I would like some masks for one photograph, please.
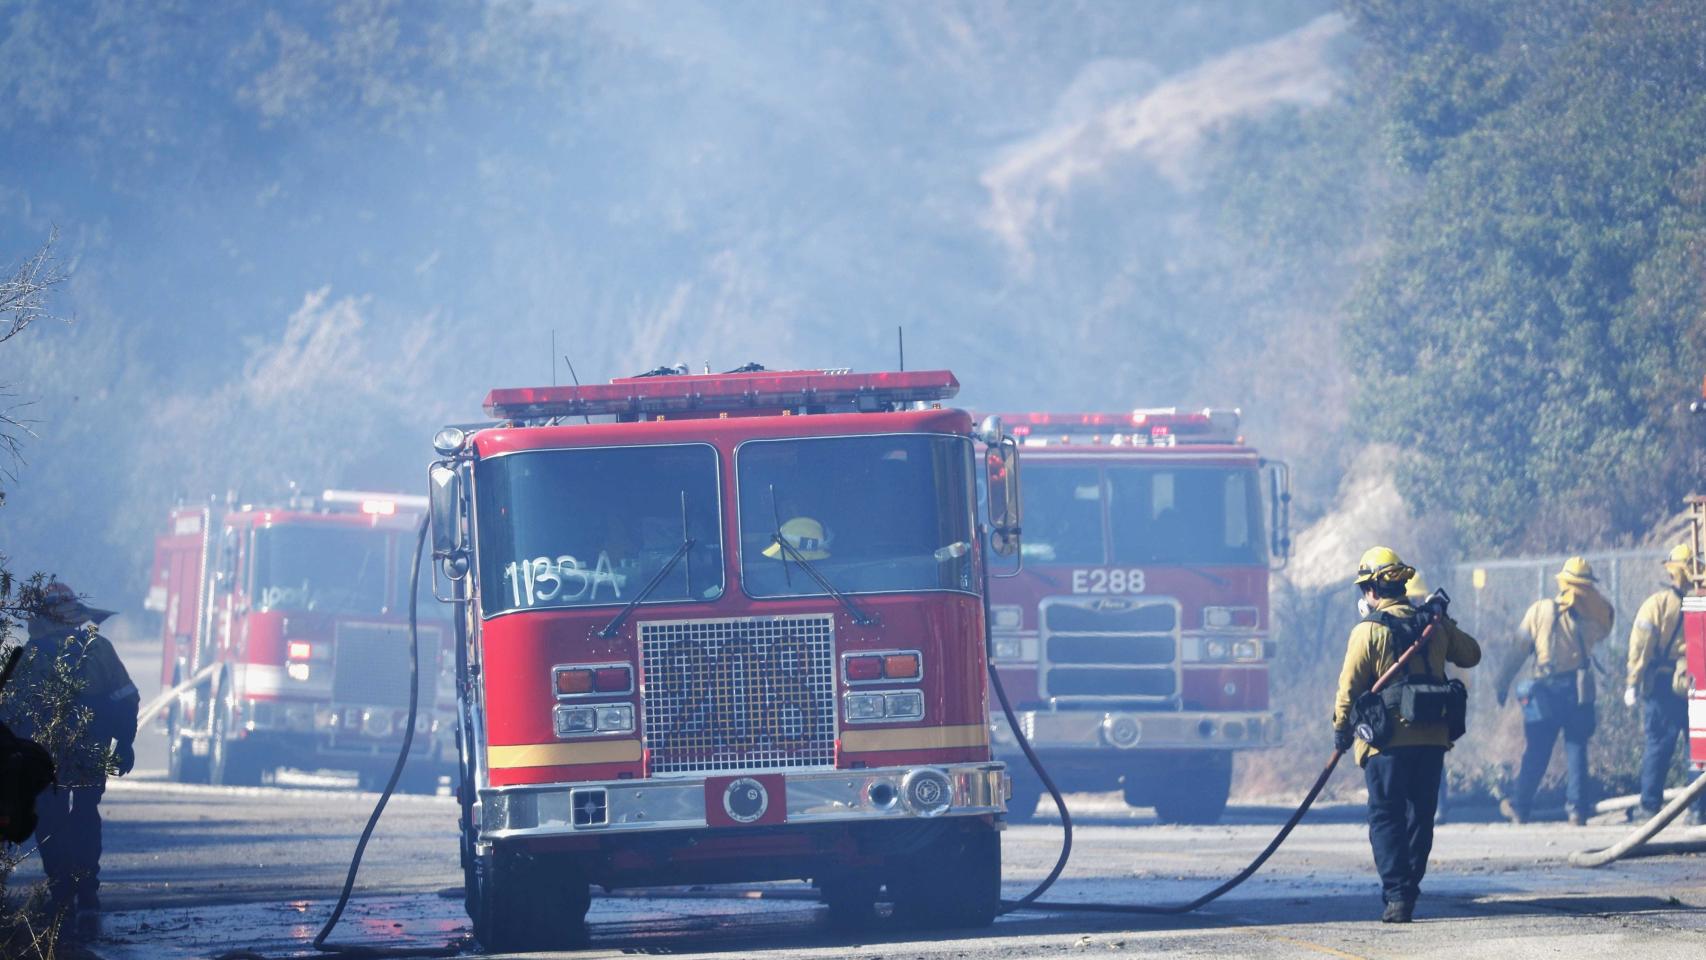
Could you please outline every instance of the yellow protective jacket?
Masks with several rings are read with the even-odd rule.
[[[1375,681],[1396,662],[1398,653],[1391,630],[1379,623],[1362,621],[1351,630],[1339,682],[1333,717],[1334,729],[1343,730],[1352,727],[1352,705],[1358,697],[1371,689]],[[1428,640],[1426,649],[1412,658],[1405,668],[1407,672],[1443,677],[1447,662],[1463,668],[1473,667],[1481,661],[1482,652],[1476,640],[1457,626],[1449,617],[1442,617]],[[1451,746],[1448,731],[1444,723],[1412,726],[1400,721],[1388,747],[1421,746]],[[1404,598],[1378,600],[1375,609],[1395,617],[1414,618],[1417,614]],[[1360,767],[1379,751],[1358,738],[1355,743],[1355,759]],[[1425,658],[1426,670],[1420,663]]]
[[[1661,688],[1667,680],[1671,683],[1673,692],[1685,695],[1687,691],[1685,674],[1678,686],[1676,664],[1682,660],[1685,643],[1685,631],[1682,627],[1682,597],[1676,590],[1667,588],[1650,595],[1641,605],[1634,619],[1629,642],[1627,683],[1641,696],[1648,697]]]
[[[1530,606],[1522,619],[1516,641],[1501,666],[1495,689],[1502,694],[1531,655],[1535,660],[1535,676],[1540,677],[1571,673],[1583,669],[1593,669],[1589,659],[1594,647],[1609,635],[1614,611],[1594,590],[1598,604],[1582,603],[1579,595],[1567,589],[1557,597],[1539,600]]]

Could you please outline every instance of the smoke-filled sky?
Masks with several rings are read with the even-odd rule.
[[[896,326],[905,326],[908,365],[954,368],[968,402],[989,407],[1083,409],[1210,404],[1249,407],[1252,430],[1321,412],[1244,376],[1267,351],[1249,306],[1264,295],[1215,275],[1239,256],[1217,227],[1216,152],[1237,125],[1311,112],[1339,95],[1346,27],[1327,1],[750,3],[225,3],[155,0],[15,0],[0,7],[0,260],[23,260],[57,228],[56,253],[70,276],[53,303],[72,324],[44,323],[0,348],[0,382],[25,400],[35,428],[0,517],[0,548],[19,570],[54,570],[111,607],[137,608],[153,535],[174,498],[324,486],[418,487],[431,429],[443,421],[476,419],[486,389],[550,380],[552,333],[583,379],[604,379],[664,363],[881,368],[893,362]]]

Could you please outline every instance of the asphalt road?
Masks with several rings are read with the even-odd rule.
[[[1382,926],[1365,833],[1356,807],[1315,810],[1260,875],[1200,913],[1178,918],[1029,912],[1002,917],[991,929],[921,937],[883,922],[856,939],[831,933],[803,884],[774,885],[758,890],[679,890],[652,897],[611,896],[594,900],[592,947],[573,956],[602,957],[639,953],[690,956],[834,957],[838,960],[1065,956],[1446,957],[1453,959],[1571,956],[1701,957],[1706,945],[1706,855],[1633,859],[1600,871],[1576,870],[1562,861],[1571,849],[1613,843],[1626,827],[1456,822],[1442,825],[1417,924]],[[102,808],[108,815],[103,898],[110,912],[94,949],[108,959],[210,957],[239,947],[272,956],[302,955],[329,911],[374,794],[318,788],[199,788],[167,784],[144,776],[114,783]],[[1204,829],[1163,826],[1104,797],[1073,797],[1081,819],[1073,862],[1049,899],[1153,903],[1186,900],[1234,872],[1270,838],[1286,812],[1277,807],[1234,807],[1226,825]],[[354,903],[334,940],[423,946],[458,941],[471,952],[460,895],[450,798],[395,797],[369,849]],[[1055,824],[1010,827],[1004,839],[1008,896],[1019,896],[1052,865],[1061,832]],[[1660,839],[1706,839],[1706,830],[1674,828]],[[33,861],[14,881],[31,881]]]

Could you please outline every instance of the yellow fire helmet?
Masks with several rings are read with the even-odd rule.
[[[1426,599],[1432,592],[1422,575],[1418,572],[1414,572],[1405,585],[1406,599],[1418,602]]]
[[[782,538],[797,552],[798,556],[808,560],[821,560],[829,557],[829,540],[822,525],[816,519],[801,516],[792,518],[781,525],[780,532]],[[773,542],[763,550],[763,556],[774,559],[785,559],[783,550],[779,544]]]
[[[1597,578],[1589,562],[1583,556],[1571,556],[1554,577],[1561,588],[1571,586],[1585,586],[1597,583]]]
[[[1688,544],[1677,544],[1670,552],[1668,558],[1665,562],[1665,566],[1687,566],[1694,558],[1694,552]]]
[[[1381,546],[1369,548],[1362,556],[1359,562],[1355,584],[1360,585],[1375,581],[1402,584],[1410,580],[1415,574],[1415,569],[1405,564],[1392,549]]]

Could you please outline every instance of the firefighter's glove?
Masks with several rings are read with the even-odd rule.
[[[1626,687],[1623,700],[1626,707],[1633,708],[1636,704],[1637,696],[1635,688],[1632,686]]]
[[[115,757],[117,761],[117,774],[124,777],[133,769],[135,762],[135,753],[133,744],[125,743],[118,745],[115,751]]]
[[[1335,750],[1341,753],[1350,750],[1354,743],[1354,734],[1350,728],[1334,728],[1333,739]]]

